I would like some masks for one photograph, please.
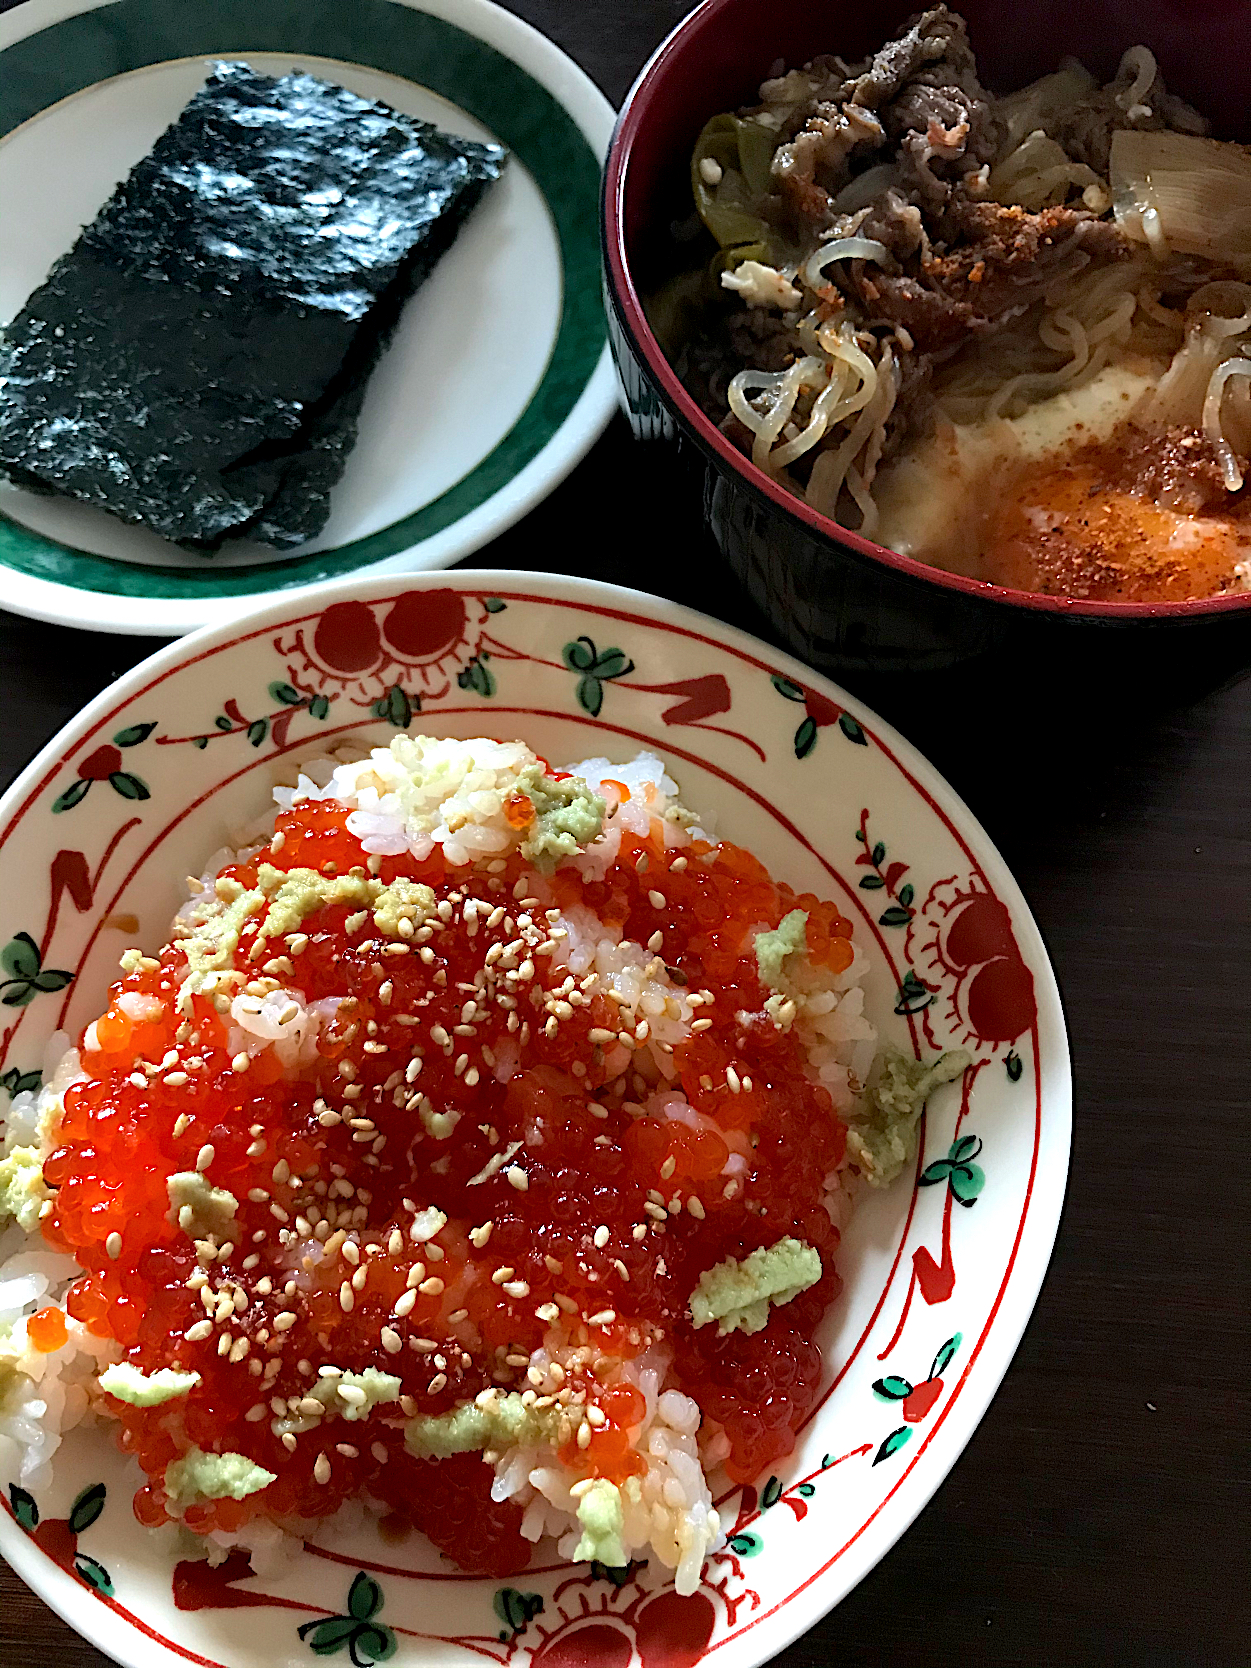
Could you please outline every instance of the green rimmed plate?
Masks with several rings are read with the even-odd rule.
[[[82,505],[0,486],[0,603],[23,614],[64,624],[131,633],[177,634],[348,571],[439,569],[459,560],[508,527],[561,481],[601,433],[616,399],[599,298],[598,174],[612,125],[612,108],[586,76],[544,36],[485,0],[29,0],[0,22],[0,70],[6,90],[0,125],[0,218],[6,226],[6,260],[0,276],[0,319],[10,319],[128,171],[198,88],[215,58],[241,57],[272,74],[302,67],[467,137],[498,140],[512,151],[512,163],[408,309],[370,385],[354,449],[322,534],[288,557],[248,544],[206,560]]]

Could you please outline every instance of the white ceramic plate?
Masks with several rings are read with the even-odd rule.
[[[0,21],[0,73],[6,86],[0,129],[0,221],[5,227],[5,260],[0,273],[0,320],[10,320],[122,179],[199,88],[215,59],[235,57],[276,76],[301,67],[462,136],[503,142],[512,159],[412,302],[369,385],[356,445],[333,496],[329,523],[318,537],[286,556],[243,540],[212,558],[195,555],[88,506],[0,484],[0,603],[21,613],[70,625],[132,633],[174,634],[232,617],[269,597],[355,570],[390,571],[447,567],[504,530],[562,480],[602,431],[616,399],[599,298],[598,175],[614,117],[610,105],[577,66],[530,26],[486,0],[62,0],[29,0]]]
[[[692,803],[794,885],[835,898],[871,955],[867,1008],[886,1039],[924,1052],[964,1045],[975,1059],[964,1080],[931,1097],[915,1175],[865,1199],[844,1239],[839,1265],[846,1287],[820,1331],[828,1386],[793,1455],[754,1488],[719,1490],[733,1533],[694,1596],[679,1600],[654,1562],[620,1585],[537,1552],[531,1569],[507,1585],[452,1572],[419,1538],[389,1546],[371,1528],[351,1541],[310,1548],[285,1580],[257,1580],[237,1563],[172,1565],[130,1515],[137,1476],[98,1428],[71,1435],[46,1495],[23,1499],[0,1464],[0,1552],[80,1632],[132,1668],[191,1662],[214,1668],[311,1664],[321,1620],[326,1654],[422,1666],[488,1660],[524,1668],[687,1668],[705,1657],[733,1668],[762,1664],[847,1592],[909,1526],[966,1444],[1013,1356],[1047,1266],[1062,1204],[1070,1147],[1071,1079],[1060,999],[1042,942],[1018,888],[971,813],[904,740],[833,685],[747,636],[654,598],[573,579],[486,572],[356,581],[288,600],[170,647],[131,672],[55,738],[0,803],[0,963],[6,968],[0,1072],[9,1083],[38,1067],[49,1034],[94,1018],[124,945],[160,946],[185,873],[266,805],[277,761],[347,734],[385,741],[398,723],[453,735],[521,736],[553,761],[656,747]],[[39,947],[38,966],[7,951],[21,932]]]

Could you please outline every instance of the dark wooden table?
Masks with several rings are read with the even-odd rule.
[[[1016,872],[1049,943],[1066,1001],[1076,1073],[1076,1131],[1068,1199],[1052,1269],[1013,1367],[956,1469],[904,1539],[835,1612],[776,1660],[788,1668],[832,1663],[934,1668],[1235,1665],[1251,1662],[1251,1617],[1245,1556],[1248,1470],[1247,1258],[1248,992],[1251,987],[1251,681],[1164,716],[1144,717],[1131,689],[1118,712],[1056,719],[1046,688],[988,692],[1015,713],[1008,743],[958,711],[901,723],[971,805]],[[619,420],[568,482],[531,516],[466,566],[550,567],[653,588],[768,636],[766,628],[715,565],[690,484],[631,442]],[[71,632],[0,613],[0,787],[92,696],[158,645],[154,641]],[[687,7],[683,0],[623,0],[611,9],[576,0],[514,0],[513,8],[558,40],[618,102],[646,56]],[[103,1662],[0,1564],[0,1663],[5,1668],[102,1668]]]

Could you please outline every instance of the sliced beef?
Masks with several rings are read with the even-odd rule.
[[[815,61],[804,69],[765,85],[766,108],[785,111],[785,131],[791,135],[776,150],[771,171],[796,236],[822,232],[833,222],[830,203],[851,177],[854,164],[870,162],[887,146],[898,152],[906,186],[931,205],[943,205],[954,182],[994,157],[992,103],[979,81],[963,20],[941,5],[922,13],[905,32],[840,81],[828,60]],[[793,101],[805,85],[812,90],[797,106]]]
[[[956,76],[969,76],[976,85],[976,70],[964,22],[943,4],[922,12],[901,36],[888,42],[875,53],[861,72],[852,72],[843,95],[852,103],[880,110],[920,71],[931,69],[941,60],[945,70]]]
[[[780,146],[773,157],[772,172],[799,239],[804,242],[827,228],[832,222],[831,200],[852,176],[849,160],[856,152],[873,153],[885,143],[886,135],[879,118],[871,111],[832,101],[815,104],[803,127],[789,143]]]
[[[1130,247],[1115,224],[1079,207],[1057,206],[1032,213],[1021,208],[955,195],[946,218],[953,223],[959,241],[951,240],[946,253],[932,255],[921,264],[927,280],[957,298],[974,301],[979,312],[992,319],[1019,310],[1053,282],[1067,264],[1076,269],[1092,261],[1105,262],[1129,258]]]
[[[954,347],[967,336],[1018,316],[1067,270],[1075,271],[1092,259],[1103,261],[1127,258],[1130,250],[1114,224],[1083,210],[1058,206],[1035,213],[955,194],[948,213],[952,240],[944,249],[921,258],[915,275],[857,267],[853,283],[857,296],[871,316],[905,327],[920,352],[939,352]]]
[[[926,243],[926,234],[921,209],[897,188],[889,188],[870,207],[869,211],[857,228],[857,235],[883,244],[900,263],[904,262]]]

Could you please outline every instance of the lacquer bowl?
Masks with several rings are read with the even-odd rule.
[[[122,1664],[246,1668],[308,1663],[318,1654],[419,1665],[489,1662],[539,1668],[762,1664],[846,1593],[906,1529],[967,1443],[1009,1364],[1039,1291],[1059,1220],[1070,1147],[1071,1075],[1058,991],[1039,933],[1007,868],[966,807],[901,737],[832,684],[750,637],[652,597],[565,577],[469,572],[346,581],[183,639],[141,665],[98,698],[44,750],[0,803],[0,1083],[31,1086],[54,1031],[78,1032],[99,1010],[123,947],[159,948],[189,872],[266,807],[277,773],[341,738],[384,744],[401,730],[523,738],[552,761],[657,748],[692,803],[796,886],[835,898],[869,956],[868,1009],[884,1038],[926,1053],[959,1044],[973,1057],[964,1079],[932,1097],[914,1173],[864,1200],[842,1242],[843,1294],[822,1325],[825,1388],[792,1456],[750,1487],[716,1487],[731,1535],[693,1596],[679,1599],[655,1559],[616,1581],[590,1566],[562,1566],[545,1545],[509,1583],[461,1575],[417,1536],[396,1545],[370,1529],[309,1545],[282,1579],[258,1579],[239,1555],[216,1567],[167,1550],[136,1523],[129,1504],[139,1476],[100,1426],[71,1432],[55,1459],[53,1484],[37,1494],[17,1488],[11,1455],[0,1454],[0,1552],[57,1612]]]
[[[675,269],[671,225],[690,216],[689,156],[707,118],[756,100],[756,88],[777,58],[792,66],[829,52],[853,61],[879,46],[917,9],[911,0],[800,0],[781,8],[772,0],[703,0],[663,42],[624,101],[609,151],[603,194],[603,244],[608,328],[630,421],[638,438],[681,448],[702,485],[705,519],[727,563],[785,641],[809,663],[840,676],[908,678],[917,700],[926,700],[920,676],[939,699],[959,669],[1006,680],[1011,700],[1029,699],[1038,680],[1077,696],[1111,694],[1119,703],[1134,682],[1152,699],[1189,696],[1251,665],[1251,591],[1215,599],[1160,604],[1100,603],[1020,592],[942,572],[847,531],[798,500],[734,447],[684,389],[647,322],[642,299]],[[961,0],[984,83],[1008,91],[1055,67],[1063,55],[1074,54],[1096,72],[1111,76],[1124,49],[1142,40],[1152,46],[1170,86],[1212,117],[1221,137],[1246,139],[1251,59],[1243,49],[1251,19],[1248,0],[1209,0],[1199,8],[1176,0],[1146,0],[1132,11],[1112,0],[1065,9],[1060,29],[1050,0],[1026,0],[1009,8],[984,0]]]

